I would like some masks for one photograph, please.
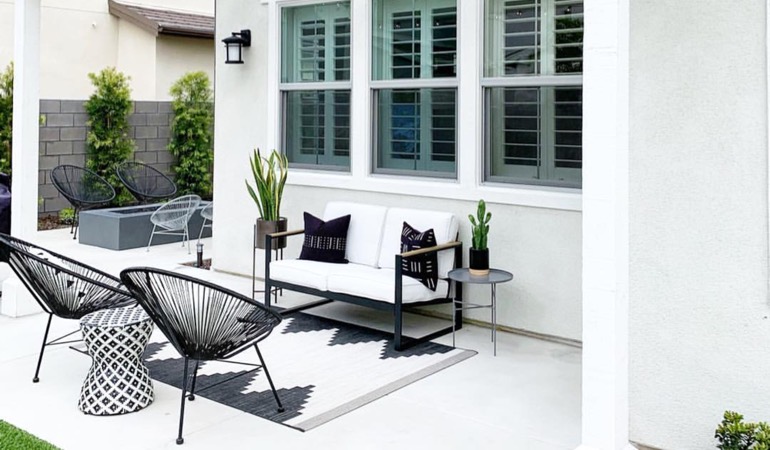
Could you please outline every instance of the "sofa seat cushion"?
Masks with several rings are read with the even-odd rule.
[[[300,285],[321,290],[326,290],[328,273],[331,267],[339,266],[338,264],[330,263],[323,263],[315,261],[305,260],[278,260],[270,262],[270,278],[276,280]]]
[[[391,269],[377,269],[366,266],[349,264],[348,267],[357,265],[356,270],[346,271],[341,270],[329,273],[327,281],[327,290],[334,292],[343,293],[391,303],[395,303],[395,271]],[[410,303],[431,300],[446,296],[448,286],[446,280],[438,280],[437,288],[435,292],[423,285],[420,281],[410,277],[402,276],[402,303]]]

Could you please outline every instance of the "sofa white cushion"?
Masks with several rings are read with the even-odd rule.
[[[326,221],[349,214],[351,218],[348,230],[346,249],[346,257],[349,262],[376,267],[378,259],[385,217],[387,208],[383,206],[346,202],[329,202],[326,206],[323,218]]]
[[[456,239],[459,223],[452,213],[435,211],[399,208],[389,208],[386,215],[381,248],[379,255],[379,267],[394,269],[395,263],[395,255],[401,252],[401,235],[404,221],[414,228],[422,232],[433,227],[437,244],[442,244]],[[454,251],[446,250],[438,254],[438,276],[446,279],[448,271],[453,268],[454,258]]]
[[[352,270],[330,273],[327,280],[327,286],[329,291],[353,295],[391,303],[395,303],[395,271],[391,269],[379,269],[361,265],[348,264]],[[439,280],[436,291],[430,290],[417,280],[403,275],[402,280],[402,303],[411,303],[436,299],[447,296],[447,286],[446,280]]]
[[[328,263],[306,260],[277,260],[270,263],[270,278],[275,280],[287,282],[321,290],[327,290],[327,278],[331,267],[339,264]]]

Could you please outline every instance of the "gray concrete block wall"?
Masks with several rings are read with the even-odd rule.
[[[39,196],[42,200],[39,204],[39,211],[41,215],[53,214],[70,205],[58,192],[51,183],[50,172],[56,165],[65,164],[85,166],[87,149],[86,141],[88,116],[85,111],[83,100],[40,100],[40,112],[44,119],[40,127]],[[170,102],[143,101],[134,103],[133,112],[129,117],[129,136],[135,141],[134,160],[149,164],[166,174],[172,176],[171,165],[174,159],[167,149],[170,133],[170,126],[173,114]]]

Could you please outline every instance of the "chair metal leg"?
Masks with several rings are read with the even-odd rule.
[[[146,251],[149,252],[152,240],[155,233],[156,227],[157,225],[153,224],[153,229],[150,236]]]
[[[191,254],[190,244],[189,235],[189,231],[188,224],[185,224],[184,235],[184,237],[182,245],[184,246],[185,240],[187,241],[188,254]]]
[[[255,342],[254,346],[258,355],[261,364],[267,378],[276,401],[278,405],[278,412],[280,413],[285,411],[285,408],[283,407],[275,388],[267,367],[259,349],[257,344]]]
[[[175,443],[179,445],[183,444],[184,440],[182,436],[183,431],[184,415],[185,404],[187,389],[188,378],[189,364],[189,359],[185,356],[185,362],[183,380],[183,386],[181,398],[180,414],[180,418],[178,436]]]
[[[53,315],[49,313],[49,315],[45,331],[37,365],[35,373],[33,380],[33,384],[39,382],[39,377],[38,377],[45,348],[47,344],[47,337],[49,332],[52,319]]]
[[[202,224],[199,232],[198,243],[200,243],[200,239],[201,241],[203,231],[206,225],[207,219],[204,217],[202,221]]]
[[[74,229],[73,240],[77,238],[77,234],[79,225],[79,216],[80,210],[79,208],[75,208],[74,220],[73,225]],[[73,229],[71,229],[71,234],[73,231]]]
[[[192,386],[191,384],[190,394],[187,399],[191,401],[195,400],[195,390],[197,378],[197,374],[199,366],[200,361],[196,360],[195,367],[193,373]]]

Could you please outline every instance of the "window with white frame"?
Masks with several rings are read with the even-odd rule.
[[[446,177],[456,177],[457,82],[456,75],[457,51],[457,15],[456,0],[373,0],[372,47],[373,138],[374,146],[373,169],[374,173],[389,173]]]
[[[334,170],[350,170],[350,61],[351,27],[349,2],[334,2],[303,6],[282,8],[281,76],[282,148],[292,166]]]
[[[485,0],[484,75],[482,80],[485,116],[484,138],[485,142],[485,179],[489,181],[580,187],[582,182],[582,72],[583,0]]]

